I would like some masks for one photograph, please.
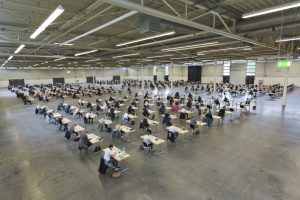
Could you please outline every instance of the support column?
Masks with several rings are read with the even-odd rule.
[[[142,76],[142,94],[144,97],[144,64],[141,64],[142,70],[142,74],[141,72]]]
[[[173,87],[173,72],[174,66],[172,65],[174,65],[172,61],[170,66],[171,68],[171,73],[172,71],[171,75],[172,74],[169,78],[169,80],[171,83],[171,89],[170,93],[172,93]]]
[[[286,104],[287,92],[288,78],[289,68],[286,68],[286,72],[284,80],[284,88],[283,92],[282,105],[282,110],[285,110]]]
[[[215,98],[216,94],[216,69],[217,65],[216,67],[217,63],[215,58],[214,69],[214,86],[213,84],[214,88],[214,92],[213,93]]]

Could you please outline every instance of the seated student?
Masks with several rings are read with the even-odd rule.
[[[168,140],[172,141],[170,142],[175,142],[176,138],[177,138],[178,134],[176,131],[176,128],[175,127],[172,127],[168,130],[167,139]]]
[[[147,118],[148,118],[150,114],[146,106],[144,106],[143,111],[143,116]]]
[[[71,105],[69,105],[65,108],[65,112],[68,113],[70,112]]]
[[[189,100],[186,105],[189,110],[191,110],[192,104],[193,103]]]
[[[100,98],[97,98],[96,101],[97,104],[100,104],[101,100]]]
[[[107,149],[104,149],[104,153],[103,160],[104,158],[105,165],[116,170],[120,169],[119,168],[118,165],[118,161],[114,159],[114,157],[116,154],[115,150],[114,152],[113,150],[113,146],[111,143]]]
[[[88,108],[92,108],[92,106],[91,102],[88,102],[86,106]]]
[[[224,102],[228,103],[227,104],[228,106],[229,102],[229,100],[225,95],[224,100]]]
[[[205,119],[204,117],[203,122],[208,123],[206,124],[210,127],[213,121],[213,118],[211,112],[210,111],[205,115]]]
[[[219,105],[220,107],[220,103],[218,98],[215,99],[215,103],[218,109]]]
[[[116,125],[116,126],[112,131],[112,137],[113,141],[115,139],[121,139],[122,137],[123,135],[124,137],[125,133],[121,131],[121,129],[120,125]]]
[[[179,113],[180,111],[179,118],[180,119],[187,119],[188,117],[188,113],[187,115],[186,110],[184,107],[181,109],[180,109]]]
[[[120,108],[119,103],[119,101],[115,101],[114,107],[118,109]]]
[[[190,120],[190,127],[192,130],[193,131],[198,127],[197,123],[197,119],[196,121],[195,117],[192,117]]]
[[[195,116],[200,116],[201,114],[201,110],[199,104],[196,104],[195,107],[194,112]]]
[[[144,106],[149,109],[149,101],[147,100],[145,100]]]
[[[124,115],[122,117],[121,121],[125,123],[129,123],[131,119],[129,117],[128,113],[124,113]]]
[[[76,108],[74,112],[74,114],[78,115],[81,119],[83,117],[82,113],[81,113],[79,108]]]
[[[159,112],[160,114],[164,114],[166,111],[166,109],[164,103],[161,103],[160,107],[159,108]]]
[[[78,103],[81,108],[84,104],[82,103],[82,99],[80,99],[79,98]]]
[[[223,121],[225,114],[225,106],[221,108],[218,113],[218,117],[219,115],[222,119]]]
[[[91,113],[87,112],[89,113],[86,113],[85,117],[87,121],[87,123],[92,123],[93,122],[93,118],[91,118]]]
[[[163,125],[166,126],[171,126],[172,125],[171,120],[171,119],[168,113],[165,113],[163,120]]]
[[[63,124],[62,121],[63,117],[58,117],[56,120],[56,125],[58,128],[60,130]]]
[[[146,135],[144,135],[143,140],[143,146],[146,147],[151,147],[149,148],[153,149],[153,144],[151,140],[151,133],[149,132],[148,131]]]
[[[109,113],[108,114],[112,122],[115,118],[115,110],[112,106],[109,110]]]
[[[81,136],[80,137],[80,143],[78,143],[83,145],[81,146],[80,144],[79,148],[80,152],[83,148],[86,150],[93,144],[90,142],[86,133],[85,133]]]
[[[149,124],[147,118],[144,118],[142,121],[142,126],[141,127],[145,130],[146,130],[151,133],[150,125]]]
[[[109,98],[109,101],[114,101],[114,99],[111,95]]]
[[[127,112],[129,114],[135,115],[135,112],[131,105],[129,105]]]
[[[134,99],[131,103],[132,106],[137,107],[137,104]]]
[[[177,101],[176,103],[172,105],[172,110],[177,113],[179,110],[180,109],[179,104]]]
[[[61,110],[64,109],[63,102],[62,102],[58,105],[57,110]]]

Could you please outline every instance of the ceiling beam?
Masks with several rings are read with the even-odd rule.
[[[129,1],[107,0],[106,1],[106,2],[111,4],[117,6],[131,10],[137,11],[141,13],[167,20],[180,24],[198,29],[229,38],[256,45],[272,49],[278,50],[278,48],[277,47],[262,43],[256,41],[251,39],[247,38],[234,34],[220,30],[201,24],[192,21],[187,19],[182,18],[165,13],[158,11],[146,6],[143,6],[143,7],[139,4],[134,3]]]

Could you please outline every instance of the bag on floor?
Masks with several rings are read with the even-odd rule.
[[[255,110],[256,110],[256,106],[253,106],[252,109]]]
[[[123,175],[122,174],[121,172],[116,172],[112,173],[111,177],[114,178],[119,178]]]
[[[195,136],[196,135],[200,134],[200,130],[196,130],[195,132]]]
[[[135,123],[134,121],[131,121],[131,122],[132,127]]]

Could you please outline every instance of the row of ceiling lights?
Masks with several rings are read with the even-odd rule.
[[[69,43],[81,38],[100,30],[120,21],[129,17],[137,13],[136,11],[132,11],[125,14],[100,26],[89,31],[74,38],[63,43],[54,43],[60,45],[67,45],[72,46],[73,44]],[[298,7],[300,6],[300,1],[294,2],[262,10],[244,14],[242,18],[248,18],[262,15],[280,11]],[[57,18],[64,12],[64,9],[60,4],[54,11],[39,27],[29,38],[34,39],[40,34]],[[160,34],[142,38],[122,43],[115,45],[118,47],[136,43],[153,39],[166,36],[173,35],[175,34],[175,31],[172,31]],[[163,49],[162,52],[177,51],[185,50],[204,47],[216,45],[218,42],[211,43],[194,45]],[[283,42],[295,40],[300,40],[300,36],[291,38],[276,40],[276,42]],[[98,50],[85,51],[87,52],[76,53],[75,56],[79,56],[97,52]],[[119,58],[132,56],[140,54],[138,53],[134,54],[120,55],[112,58]],[[21,44],[14,53],[19,53],[25,46],[24,44]],[[0,66],[2,67],[10,60],[14,57],[10,56],[7,61],[6,61]]]

